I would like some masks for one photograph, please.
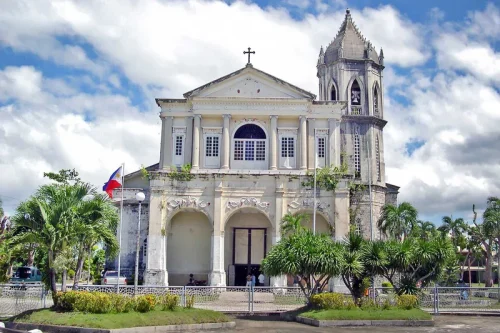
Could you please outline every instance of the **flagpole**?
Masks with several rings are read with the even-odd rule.
[[[119,240],[118,260],[117,277],[117,283],[116,290],[118,294],[119,292],[120,273],[121,267],[121,242],[122,238],[121,236],[122,226],[123,214],[124,192],[124,167],[125,163],[122,163],[121,186],[121,193],[120,212],[120,216],[118,236]]]

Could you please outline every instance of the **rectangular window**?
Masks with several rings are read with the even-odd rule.
[[[263,141],[257,141],[256,144],[256,158],[254,158],[258,161],[265,161],[265,141],[261,140]]]
[[[281,157],[285,158],[288,157],[293,158],[294,156],[294,138],[292,137],[282,137],[281,140]]]
[[[234,160],[243,160],[243,140],[235,140],[234,145]]]
[[[219,137],[213,136],[207,136],[206,139],[205,151],[206,157],[218,157],[219,155]]]
[[[175,145],[175,155],[178,156],[182,156],[183,136],[176,136]]]
[[[318,145],[317,149],[318,153],[318,158],[325,158],[325,138],[323,137],[318,137]]]
[[[255,158],[255,142],[253,141],[245,141],[245,160],[248,161],[253,161]]]

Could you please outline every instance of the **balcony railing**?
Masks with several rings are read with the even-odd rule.
[[[361,115],[362,113],[362,107],[360,106],[351,106],[351,115]]]

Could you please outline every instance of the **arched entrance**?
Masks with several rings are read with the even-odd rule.
[[[195,280],[208,281],[208,277],[211,267],[211,243],[212,227],[206,215],[199,212],[181,211],[171,218],[168,230],[167,243],[167,266],[169,285],[176,286],[186,285],[189,280],[189,274],[194,274]]]
[[[241,208],[233,214],[226,220],[225,231],[225,252],[226,274],[229,286],[245,286],[246,282],[246,276],[249,274],[254,274],[256,278],[260,275],[260,265],[262,261],[272,245],[272,239],[271,234],[272,226],[267,216],[261,212],[253,208]]]
[[[330,234],[328,235],[334,236],[333,232],[332,234],[333,229],[325,218],[325,217],[320,214],[316,213],[316,233],[320,234],[321,233]],[[311,230],[313,230],[313,216],[312,212],[306,212],[305,215],[307,216],[307,220],[302,222],[302,225],[307,228]]]

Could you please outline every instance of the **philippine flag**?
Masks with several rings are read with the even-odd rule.
[[[121,166],[112,174],[107,183],[104,184],[103,189],[109,196],[111,198],[112,198],[113,190],[122,186],[122,166]]]

